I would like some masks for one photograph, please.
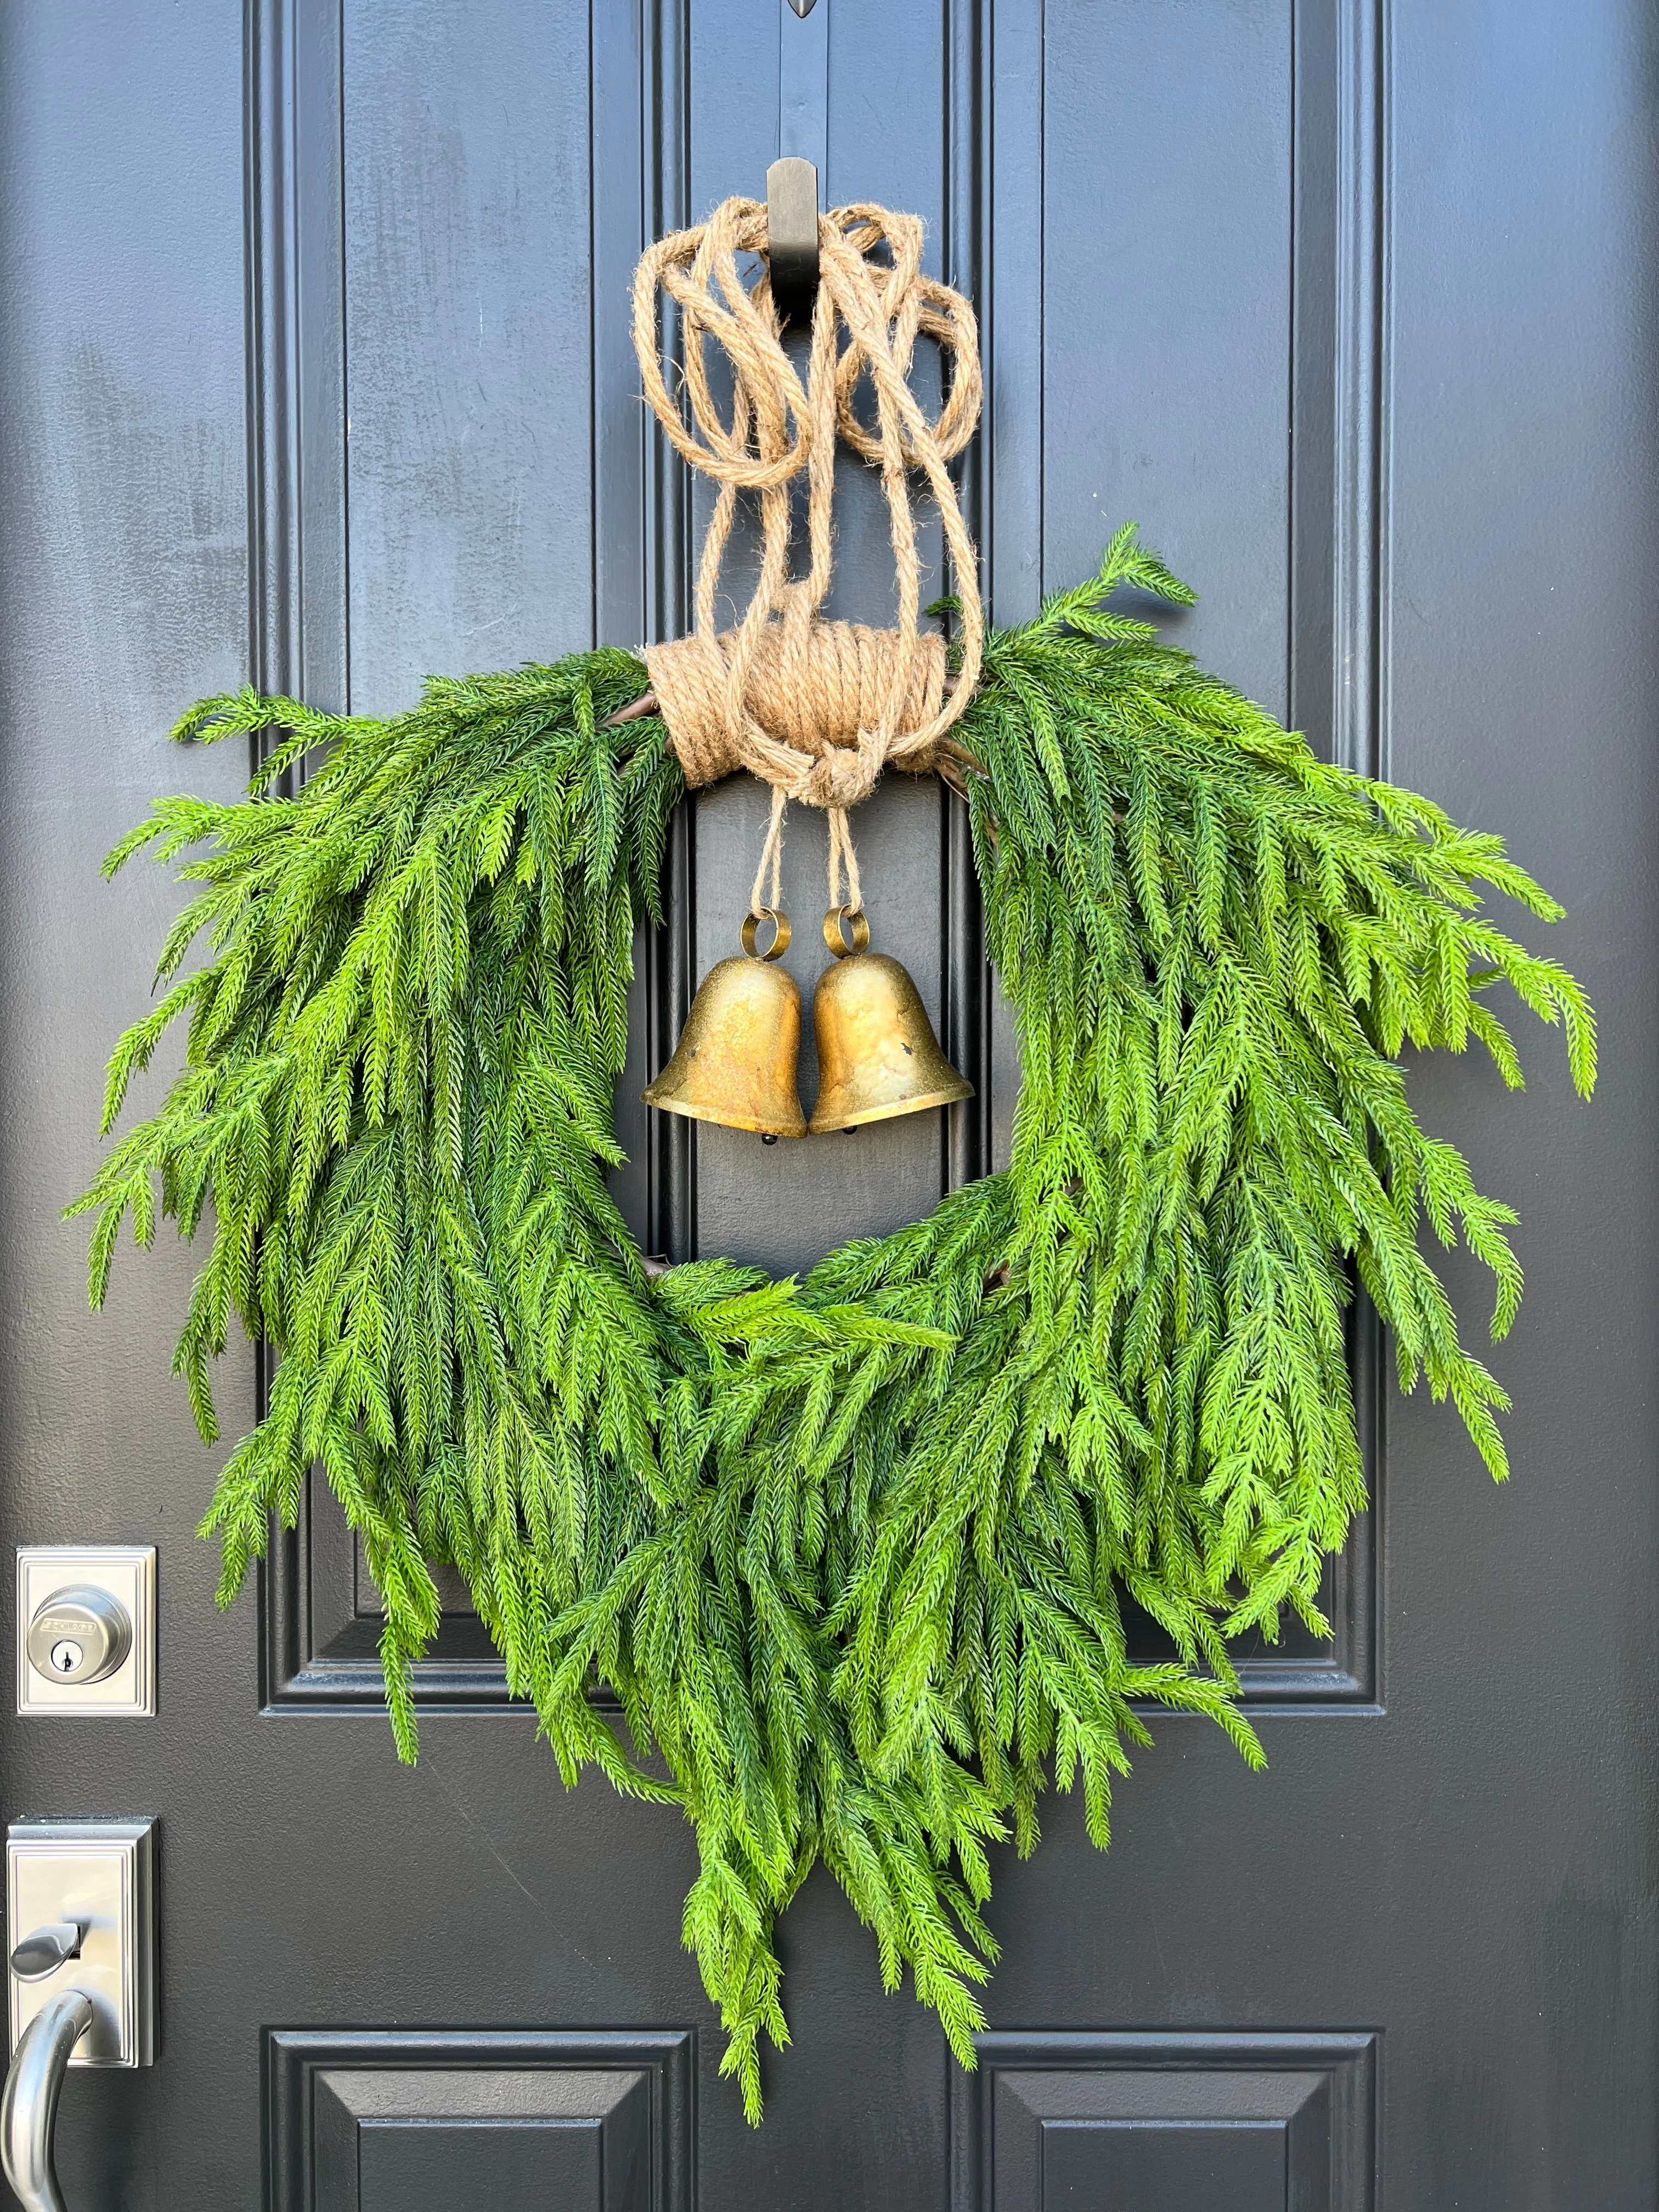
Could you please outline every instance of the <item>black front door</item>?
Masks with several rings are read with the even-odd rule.
[[[15,2],[3,15],[0,1522],[9,1542],[155,1544],[160,1559],[159,1711],[151,1718],[9,1717],[0,1729],[7,1818],[159,1815],[161,2045],[155,2066],[75,2073],[59,2119],[59,2166],[71,2212],[1637,2212],[1654,2203],[1654,64],[1642,0],[177,0],[165,9]],[[222,1617],[193,1527],[210,1492],[170,1351],[191,1259],[123,1257],[110,1310],[85,1312],[81,1229],[58,1211],[86,1181],[110,1040],[142,1003],[174,893],[154,870],[112,888],[99,860],[155,794],[235,793],[246,763],[168,749],[166,730],[190,699],[250,680],[382,712],[428,671],[502,666],[681,629],[700,507],[647,429],[627,329],[629,278],[659,231],[762,188],[779,143],[820,160],[830,203],[872,198],[927,218],[932,264],[981,308],[989,403],[965,482],[994,620],[1091,571],[1117,523],[1135,519],[1202,596],[1173,626],[1208,665],[1308,732],[1317,746],[1500,831],[1572,919],[1552,946],[1583,977],[1604,1019],[1603,1091],[1575,1101],[1559,1054],[1535,1046],[1522,1102],[1472,1059],[1412,1071],[1412,1094],[1522,1216],[1528,1300],[1500,1364],[1514,1480],[1494,1489],[1459,1426],[1421,1396],[1403,1401],[1363,1331],[1355,1354],[1375,1507],[1330,1577],[1335,1636],[1246,1654],[1253,1715],[1271,1761],[1251,1773],[1196,1719],[1163,1717],[1116,1802],[1103,1858],[1079,1803],[1050,1803],[1038,1852],[998,1855],[994,1920],[1003,1957],[976,2072],[950,2059],[924,2010],[880,1991],[872,1942],[821,1874],[782,1931],[793,2046],[769,2062],[763,2127],[745,2124],[681,1939],[694,1852],[686,1825],[587,1779],[573,1795],[504,1681],[462,1592],[420,1671],[422,1757],[400,1768],[386,1726],[375,1656],[377,1600],[337,1509],[320,1486],[260,1586]],[[779,1270],[898,1224],[1006,1155],[1014,1059],[976,951],[953,803],[928,784],[883,792],[859,820],[870,906],[980,1089],[969,1109],[866,1129],[858,1144],[764,1149],[726,1130],[670,1133],[623,1086],[622,1187],[647,1249],[748,1256]],[[739,779],[699,799],[677,832],[670,922],[645,945],[635,1006],[640,1078],[653,1073],[690,984],[732,946],[763,797]],[[878,501],[844,520],[838,611],[881,620],[890,576]],[[252,1352],[231,1356],[216,1388],[228,1436],[252,1419]],[[791,903],[810,914],[823,865],[816,820],[788,853]]]

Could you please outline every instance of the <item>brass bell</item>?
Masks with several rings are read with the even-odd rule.
[[[812,1133],[844,1130],[969,1098],[975,1087],[960,1076],[940,1049],[915,983],[897,959],[868,953],[869,928],[863,913],[843,906],[830,909],[824,921],[824,938],[836,959],[817,983],[813,1009],[822,1085],[810,1126]]]
[[[711,969],[700,984],[673,1055],[665,1070],[643,1092],[645,1103],[665,1111],[758,1133],[769,1144],[781,1136],[802,1137],[806,1125],[795,1085],[801,1022],[800,989],[787,971],[774,965],[788,946],[791,928],[786,915],[769,908],[746,917],[741,932],[745,957],[724,959]],[[757,950],[761,920],[774,923],[774,940],[763,955]]]

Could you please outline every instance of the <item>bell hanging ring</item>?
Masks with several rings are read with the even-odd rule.
[[[869,928],[863,913],[844,907],[830,908],[823,925],[825,941],[836,958],[817,984],[813,1011],[822,1082],[810,1127],[812,1133],[842,1130],[967,1099],[975,1087],[961,1077],[940,1049],[916,985],[902,964],[890,957],[868,953]]]
[[[787,948],[791,932],[787,915],[768,908],[745,917],[741,933],[744,955],[720,961],[700,984],[673,1055],[664,1071],[643,1092],[645,1103],[665,1111],[761,1134],[766,1143],[805,1135],[806,1123],[795,1085],[802,1014],[799,988],[787,971],[775,964]],[[758,951],[760,927],[766,921],[773,925],[774,937],[764,953]]]

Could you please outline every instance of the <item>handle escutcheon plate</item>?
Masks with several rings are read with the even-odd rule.
[[[93,2007],[92,2021],[69,2063],[80,2066],[134,2067],[151,2064],[155,2056],[156,1996],[155,1888],[155,1823],[145,1820],[15,1822],[7,1836],[7,1926],[19,1936],[24,1970],[8,1972],[11,2044],[18,2047],[32,2020],[68,1987],[81,1990]],[[46,1937],[79,1931],[78,1948],[53,1963]]]

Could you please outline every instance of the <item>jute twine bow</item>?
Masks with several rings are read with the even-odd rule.
[[[975,553],[948,468],[975,432],[983,399],[976,324],[968,301],[921,271],[924,227],[918,217],[857,204],[819,217],[820,270],[805,386],[787,355],[765,269],[751,291],[738,276],[738,252],[766,252],[769,222],[763,204],[732,198],[702,226],[665,237],[642,256],[634,283],[634,337],[647,398],[678,453],[720,486],[696,573],[694,635],[645,650],[656,700],[691,788],[744,767],[773,787],[771,823],[750,899],[753,911],[778,907],[782,817],[792,797],[829,811],[830,904],[837,906],[843,865],[850,908],[862,902],[847,811],[870,793],[886,763],[958,777],[960,756],[946,735],[970,701],[981,667],[984,629]],[[834,472],[837,437],[881,471],[896,576],[897,629],[878,629],[818,618],[831,580]],[[921,566],[911,496],[911,472],[921,471],[939,507],[960,604],[961,671],[947,690],[943,638],[920,629]],[[716,593],[740,490],[758,494],[762,527],[760,579],[736,629],[716,632]],[[931,421],[908,386],[908,371],[918,334],[933,337],[948,360],[945,398]],[[808,575],[791,580],[789,483],[804,471],[807,480]],[[659,301],[672,300],[680,312],[684,409],[665,374]],[[713,338],[731,363],[732,407],[724,420],[710,385],[707,344]],[[860,383],[867,376],[876,404],[873,429],[854,410]]]

